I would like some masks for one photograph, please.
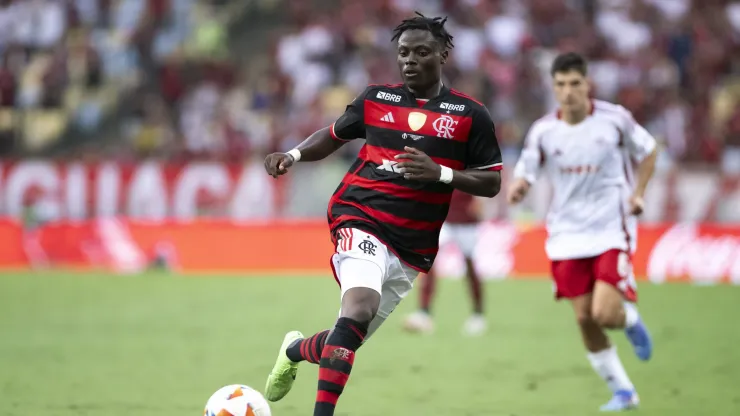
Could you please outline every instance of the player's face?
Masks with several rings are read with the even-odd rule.
[[[565,72],[556,72],[553,77],[554,89],[557,100],[563,110],[570,111],[579,111],[586,108],[589,97],[589,85],[585,76],[578,71],[572,70]]]
[[[410,88],[414,90],[422,90],[438,83],[441,77],[441,67],[446,61],[447,53],[434,38],[431,32],[424,30],[407,30],[400,37],[398,41],[398,51],[397,60],[403,81]]]

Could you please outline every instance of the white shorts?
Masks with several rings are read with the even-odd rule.
[[[405,264],[376,237],[363,231],[352,228],[342,228],[337,231],[337,244],[336,251],[332,258],[332,266],[335,277],[341,288],[341,298],[349,289],[360,287],[373,289],[381,295],[380,305],[376,316],[370,325],[366,339],[376,330],[413,288],[413,284],[418,272]]]
[[[451,243],[457,246],[458,248],[466,258],[472,258],[478,238],[479,228],[478,224],[474,223],[466,223],[462,224],[452,223],[444,223],[441,230],[439,240],[439,245],[443,246]]]

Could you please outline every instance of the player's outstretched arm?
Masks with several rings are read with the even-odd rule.
[[[511,204],[517,204],[523,200],[536,180],[539,174],[544,161],[539,142],[541,136],[541,132],[544,124],[536,122],[529,130],[525,139],[525,145],[513,171],[513,178],[508,186],[507,195],[507,201]]]
[[[499,171],[488,171],[472,169],[462,170],[454,170],[440,165],[435,162],[426,154],[420,150],[410,147],[403,148],[407,153],[396,155],[396,159],[401,161],[397,166],[406,179],[430,182],[441,182],[448,183],[457,190],[481,197],[494,197],[500,192],[501,178]]]
[[[654,173],[658,152],[658,148],[656,144],[652,150],[638,165],[637,178],[637,183],[632,196],[629,201],[630,205],[630,210],[632,215],[641,215],[644,209],[644,203],[643,199],[648,184]]]
[[[286,153],[279,152],[268,155],[265,160],[265,168],[268,174],[276,178],[286,173],[291,166],[299,160],[306,161],[316,161],[321,160],[332,154],[342,146],[345,142],[333,139],[330,132],[330,127],[326,127],[314,133],[301,143],[294,149]]]
[[[519,203],[525,198],[528,193],[531,186],[527,180],[523,178],[515,178],[508,187],[507,198],[508,203],[514,205]]]

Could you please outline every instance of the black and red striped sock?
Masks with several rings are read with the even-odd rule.
[[[310,337],[299,340],[287,348],[286,353],[287,357],[292,361],[297,362],[306,361],[314,364],[318,364],[327,338],[330,331],[329,330],[325,330]]]
[[[337,322],[334,330],[327,340],[321,356],[319,374],[318,389],[314,411],[314,416],[333,416],[336,404],[347,382],[354,362],[355,352],[361,345],[367,333],[369,323],[361,323],[348,318],[340,318]]]

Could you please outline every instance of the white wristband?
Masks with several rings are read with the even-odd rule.
[[[300,161],[301,157],[301,151],[295,148],[291,150],[286,153],[291,156],[294,160],[294,162],[296,162]]]
[[[453,178],[453,170],[450,168],[445,166],[441,166],[441,169],[439,181],[440,182],[448,184],[452,182]]]

